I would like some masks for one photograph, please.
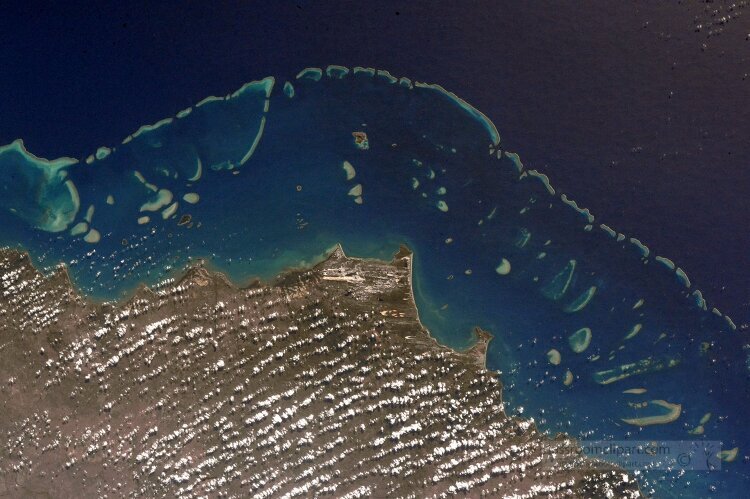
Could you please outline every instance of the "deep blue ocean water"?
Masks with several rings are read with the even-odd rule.
[[[735,462],[722,464],[722,471],[706,474],[649,474],[643,482],[666,494],[704,496],[714,485],[718,494],[739,494],[747,478],[750,439],[743,420],[750,396],[748,346],[730,319],[714,308],[681,270],[585,210],[573,205],[574,193],[559,192],[544,177],[522,166],[523,157],[505,150],[494,124],[471,106],[437,86],[395,78],[383,71],[331,67],[250,83],[234,93],[205,101],[153,126],[143,128],[118,144],[109,144],[76,162],[62,157],[50,164],[29,154],[18,142],[0,150],[0,167],[6,171],[0,223],[0,244],[22,246],[44,267],[66,262],[77,285],[88,295],[104,300],[126,296],[141,283],[152,284],[181,271],[193,259],[204,258],[240,283],[256,276],[268,278],[291,266],[313,263],[339,242],[350,255],[387,258],[404,242],[415,252],[415,292],[422,321],[441,342],[460,349],[470,345],[474,325],[493,332],[487,366],[501,371],[509,411],[536,418],[541,428],[590,439],[643,440],[721,439],[724,449],[740,448]],[[680,410],[674,422],[641,426],[623,420],[664,415],[659,403],[636,409],[630,404],[663,400]],[[568,337],[583,328],[591,329],[590,346],[575,354]],[[707,412],[713,414],[699,437],[688,434]],[[548,361],[552,349],[560,353],[559,365]],[[646,388],[645,394],[623,394],[633,388]],[[354,177],[343,168],[345,161],[353,166]],[[354,136],[368,137],[366,147]]]

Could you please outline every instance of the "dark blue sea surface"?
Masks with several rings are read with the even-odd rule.
[[[654,488],[664,495],[740,494],[747,480],[750,439],[744,420],[750,401],[750,347],[731,319],[713,307],[680,267],[576,204],[572,194],[557,191],[545,176],[524,167],[520,156],[505,150],[495,125],[478,110],[439,86],[397,78],[381,70],[332,66],[249,83],[233,94],[206,100],[78,160],[63,158],[50,162],[32,156],[19,141],[0,149],[4,197],[0,205],[0,244],[24,247],[42,267],[66,263],[77,286],[90,297],[109,300],[128,296],[140,283],[153,284],[182,271],[193,259],[204,258],[240,283],[255,277],[270,278],[286,268],[318,261],[338,242],[353,256],[389,258],[403,242],[415,252],[414,288],[421,319],[439,341],[459,349],[471,346],[475,325],[493,332],[487,367],[501,371],[508,411],[534,417],[542,429],[589,439],[669,441],[702,439],[722,442],[721,470],[710,473],[652,471],[642,476],[645,492]]]

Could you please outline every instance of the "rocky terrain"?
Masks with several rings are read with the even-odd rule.
[[[483,367],[489,334],[477,329],[478,343],[468,352],[457,352],[437,344],[420,324],[411,292],[411,254],[403,247],[390,263],[348,258],[339,248],[313,269],[287,272],[275,281],[241,288],[198,265],[179,280],[140,290],[128,302],[95,304],[76,294],[63,267],[46,277],[35,270],[26,254],[0,249],[0,497],[297,497],[320,496],[345,497],[639,497],[633,476],[577,455],[572,441],[561,435],[553,439],[538,432],[532,421],[509,417],[503,410],[501,385],[497,375]]]

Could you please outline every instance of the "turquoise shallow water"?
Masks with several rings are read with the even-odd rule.
[[[305,70],[295,77],[256,81],[225,97],[211,98],[77,161],[65,157],[51,162],[33,157],[19,141],[0,150],[4,197],[0,207],[0,243],[25,247],[44,267],[66,261],[77,285],[90,296],[108,300],[128,295],[139,283],[154,283],[183,269],[191,259],[205,258],[240,282],[256,276],[270,278],[289,266],[313,262],[339,241],[350,255],[387,258],[404,242],[415,252],[415,292],[422,321],[440,341],[460,349],[472,344],[472,327],[479,325],[494,332],[487,365],[501,371],[510,411],[534,417],[542,428],[591,439],[642,440],[720,440],[724,449],[738,448],[736,459],[713,473],[649,472],[643,479],[646,488],[670,495],[738,494],[746,480],[750,439],[743,420],[750,401],[748,343],[729,318],[712,309],[683,271],[630,237],[613,231],[504,149],[494,124],[477,110],[440,87],[392,77],[388,72],[334,67]],[[712,415],[700,434],[690,434],[708,412]]]

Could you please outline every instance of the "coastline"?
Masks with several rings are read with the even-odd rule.
[[[376,259],[347,257],[341,246],[337,245],[324,260],[311,267],[292,269],[282,273],[268,283],[257,279],[247,286],[237,286],[223,273],[209,271],[202,262],[197,262],[184,272],[180,278],[155,289],[143,285],[127,300],[97,304],[91,302],[77,292],[72,286],[65,265],[58,266],[55,271],[42,276],[43,280],[72,293],[74,301],[95,315],[99,309],[107,315],[117,310],[130,310],[134,317],[140,315],[146,303],[167,302],[170,296],[179,296],[182,290],[197,286],[204,289],[214,288],[213,295],[218,297],[216,285],[223,290],[219,294],[226,296],[256,295],[266,289],[281,288],[290,290],[285,293],[288,300],[293,299],[295,285],[312,276],[313,282],[321,280],[342,289],[360,281],[344,276],[326,278],[325,269],[336,266],[340,262],[349,268],[360,266],[403,268],[408,285],[404,288],[407,309],[413,311],[414,315],[412,319],[424,337],[416,340],[418,344],[430,345],[428,351],[447,350],[459,363],[469,361],[478,368],[494,378],[498,400],[502,400],[503,387],[499,374],[486,368],[487,347],[492,339],[492,334],[479,328],[475,329],[476,343],[467,350],[459,351],[440,344],[420,321],[412,288],[413,255],[409,248],[402,244],[389,263]],[[543,438],[548,438],[557,441],[563,440],[577,446],[577,441],[563,434],[549,435],[539,431],[534,421],[505,415],[502,401],[498,409],[502,414]],[[7,248],[0,250],[0,260],[17,258],[25,267],[28,263],[31,269],[35,270],[28,254]],[[599,461],[600,466],[616,468],[610,463]],[[404,336],[403,341],[413,341],[413,336]],[[224,301],[219,301],[213,307],[217,307]],[[69,340],[78,341],[75,337]]]

